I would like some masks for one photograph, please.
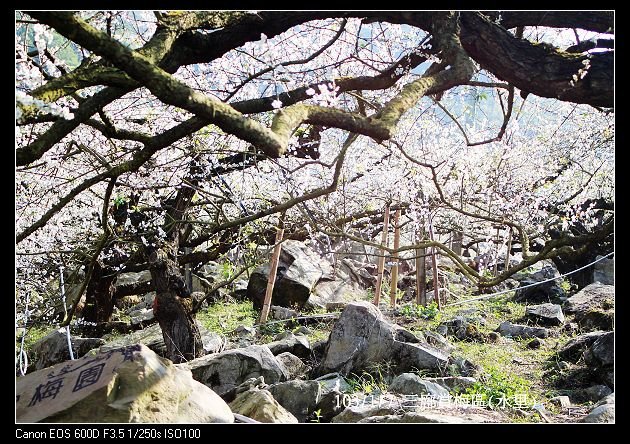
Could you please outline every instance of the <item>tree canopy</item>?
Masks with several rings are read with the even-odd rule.
[[[195,267],[223,257],[238,258],[238,266],[248,268],[261,261],[260,245],[273,244],[276,226],[283,221],[286,237],[327,239],[322,248],[333,251],[342,239],[378,248],[384,205],[401,207],[406,240],[397,251],[387,246],[388,254],[411,253],[418,247],[435,247],[481,288],[490,288],[542,258],[574,263],[612,249],[614,230],[614,13],[603,11],[450,12],[324,11],[100,11],[78,12],[29,11],[16,13],[16,237],[18,302],[22,307],[27,293],[47,305],[46,284],[60,264],[82,276],[83,292],[106,275],[114,279],[119,273],[153,268],[147,291],[157,285],[156,263],[167,257],[178,265]],[[477,255],[519,252],[518,262],[494,276],[463,259],[446,239],[453,232],[464,233],[463,244]],[[118,297],[140,290],[117,288]],[[433,239],[425,235],[429,227],[438,233]],[[490,237],[498,231],[500,248]]]

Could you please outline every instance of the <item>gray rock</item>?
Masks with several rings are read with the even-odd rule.
[[[375,416],[393,415],[402,410],[400,401],[395,398],[390,403],[390,398],[380,397],[382,398],[372,397],[362,398],[358,397],[352,398],[347,396],[341,399],[341,404],[347,404],[347,407],[339,414],[332,418],[332,423],[357,423],[363,419]]]
[[[101,348],[102,351],[106,351],[124,346],[140,343],[145,345],[159,355],[166,358],[166,347],[160,326],[156,323],[148,327],[123,336],[117,337],[105,343]],[[219,334],[209,331],[199,323],[197,323],[200,332],[203,345],[206,353],[215,353],[219,352],[224,348],[225,342],[224,338]]]
[[[479,340],[482,338],[476,326],[462,316],[458,316],[442,323],[438,329],[439,334],[443,334],[446,336],[453,336],[460,340]]]
[[[555,326],[563,324],[565,319],[560,305],[547,303],[539,305],[535,305],[527,307],[525,317],[535,322],[540,325],[549,326]]]
[[[298,421],[294,416],[280,405],[273,397],[270,391],[254,388],[239,394],[234,401],[229,404],[230,409],[235,413],[242,415],[263,423],[297,423]]]
[[[327,393],[322,394],[321,398],[315,409],[318,415],[315,419],[321,422],[330,422],[332,418],[340,414],[345,408],[342,402],[343,395],[340,391],[332,390]]]
[[[509,336],[515,338],[546,338],[550,335],[550,331],[548,329],[541,327],[533,327],[516,324],[511,324],[513,323],[507,321],[502,322],[497,330],[502,336]]]
[[[295,379],[300,377],[306,373],[310,369],[301,359],[289,352],[284,352],[276,355],[276,359],[284,366],[287,372],[287,379]]]
[[[579,361],[585,351],[598,339],[603,336],[605,332],[601,331],[597,331],[584,334],[571,339],[561,348],[558,354],[561,359],[575,363]]]
[[[287,371],[276,359],[267,346],[253,345],[248,347],[225,351],[218,354],[204,356],[183,364],[191,370],[194,378],[211,388],[220,395],[227,393],[248,379],[263,376],[266,383],[271,384],[287,380]],[[247,417],[246,413],[239,412]]]
[[[300,313],[294,310],[284,307],[272,305],[270,309],[271,311],[271,315],[272,319],[279,320],[285,320],[294,318],[299,317]]]
[[[140,309],[129,311],[129,315],[131,318],[131,324],[134,325],[147,324],[155,320],[155,317],[152,309],[146,308],[140,308]]]
[[[66,328],[59,328],[35,342],[31,348],[30,353],[30,370],[38,370],[66,361],[70,359],[70,353],[68,347]],[[104,344],[105,340],[98,338],[82,338],[71,335],[71,340],[72,348],[75,359],[84,355],[91,350]]]
[[[614,255],[613,258],[609,258],[603,259],[599,262],[594,265],[593,281],[596,282],[607,285],[614,285]],[[596,259],[600,259],[602,256],[597,255]]]
[[[228,406],[220,397],[207,387],[194,380],[190,372],[159,357],[144,345],[137,344],[58,364],[53,367],[35,372],[16,380],[16,422],[91,423],[95,422],[112,423],[177,423],[234,422],[234,418]],[[50,391],[41,392],[42,387],[48,387]]]
[[[608,332],[604,334],[594,342],[584,355],[585,361],[588,365],[596,367],[612,365],[614,362],[614,332]]]
[[[554,404],[563,408],[567,408],[571,406],[572,404],[569,397],[567,396],[557,396],[550,399],[550,402]]]
[[[613,391],[612,393],[606,396],[602,399],[596,403],[594,407],[596,407],[607,404],[611,404],[614,405],[615,403],[615,394]]]
[[[353,372],[358,373],[371,364],[387,361],[396,362],[399,372],[414,369],[437,369],[445,365],[448,361],[448,354],[428,344],[402,342],[396,338],[400,338],[399,328],[385,320],[379,310],[372,304],[368,302],[355,302],[347,305],[332,329],[324,354],[323,358],[316,371],[317,376],[333,372],[338,372],[345,376]]]
[[[472,423],[492,423],[499,421],[489,414],[469,413],[454,415],[443,413],[433,412],[429,413],[417,412],[408,412],[398,415],[372,416],[358,421],[358,423],[445,423],[449,424]]]
[[[256,335],[256,329],[257,328],[240,325],[234,330],[234,332],[239,338],[244,339],[253,339]]]
[[[437,384],[445,388],[450,391],[459,392],[464,392],[468,388],[472,387],[478,381],[474,378],[470,377],[456,376],[451,377],[424,378],[422,378],[426,381],[432,382]]]
[[[136,284],[147,281],[151,280],[151,276],[150,271],[146,270],[139,272],[127,272],[119,274],[116,280],[116,286],[126,285],[131,284]]]
[[[614,286],[597,283],[593,283],[585,287],[567,300],[564,306],[565,313],[573,314],[577,323],[584,329],[600,330],[604,330],[608,331],[613,329],[614,319]]]
[[[589,400],[593,402],[597,402],[601,400],[612,393],[612,390],[608,386],[604,385],[594,385],[589,387],[584,390],[584,393]]]
[[[338,373],[331,373],[319,377],[314,380],[319,383],[323,395],[332,391],[337,391],[343,393],[349,392],[351,389],[350,385],[343,376]]]
[[[449,343],[447,339],[439,333],[430,331],[424,331],[424,336],[427,343],[439,349],[444,351],[445,353],[449,353],[455,349],[453,345]]]
[[[594,408],[587,416],[583,418],[581,422],[590,423],[615,423],[615,404],[605,404]]]
[[[440,397],[449,395],[449,391],[442,386],[434,382],[423,379],[418,375],[413,373],[404,373],[395,377],[389,387],[389,391],[395,393],[399,393],[407,395],[429,395],[434,398],[439,399]]]
[[[540,348],[543,344],[544,343],[542,339],[536,338],[533,339],[527,343],[527,347],[531,349],[536,349]]]
[[[311,348],[308,339],[303,335],[295,335],[291,332],[287,332],[283,334],[283,338],[265,345],[271,350],[271,352],[275,355],[286,352],[288,352],[300,358],[306,359],[311,356]]]
[[[312,330],[305,326],[301,326],[297,328],[293,333],[297,335],[301,334],[302,335],[310,335],[314,332]]]
[[[284,408],[290,412],[297,418],[299,422],[306,422],[307,418],[314,412],[321,398],[321,389],[318,381],[306,381],[294,380],[275,384],[270,386],[269,390],[273,396]]]
[[[321,259],[302,242],[288,240],[283,242],[277,271],[277,275],[272,296],[272,303],[278,306],[302,309],[305,305],[313,289],[324,273],[321,267]],[[247,290],[247,297],[252,300],[256,309],[261,310],[269,276],[269,263],[255,269],[251,274]]]
[[[358,299],[364,299],[366,295],[366,291],[360,287],[359,283],[353,282],[348,276],[344,279],[338,277],[334,280],[326,279],[322,279],[316,284],[308,301],[307,307],[312,308],[325,308],[330,312],[342,310],[344,306],[348,303]]]

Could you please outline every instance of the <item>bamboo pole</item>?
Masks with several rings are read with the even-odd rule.
[[[416,251],[416,301],[417,305],[421,305],[426,306],[426,248],[417,248]],[[420,234],[417,237],[418,242],[422,241],[424,236]]]
[[[276,234],[275,245],[271,260],[268,281],[264,300],[259,323],[262,324],[266,322],[270,309],[272,297],[276,276],[281,248],[281,243],[283,236],[284,230],[282,223]]]
[[[505,270],[503,271],[508,271],[510,264],[510,253],[512,241],[513,232],[512,231],[512,227],[510,227],[509,230],[508,234],[507,249],[505,265]]]
[[[382,281],[384,269],[385,259],[385,252],[382,248],[380,251],[380,256],[378,261],[377,274],[377,279],[376,283],[375,292],[374,304],[378,307],[380,300]],[[382,239],[381,244],[382,246],[386,247],[388,242],[389,208],[389,204],[385,208],[383,223]]]
[[[393,262],[391,274],[390,293],[390,304],[393,309],[396,305],[396,300],[398,277],[398,273],[399,253],[395,251],[393,258]],[[398,249],[400,245],[400,235],[399,220],[401,213],[400,207],[396,211],[393,224],[394,228],[394,246],[393,244],[394,251]]]
[[[434,286],[434,299],[437,303],[438,309],[441,309],[441,302],[439,296],[439,284],[437,263],[436,254],[436,247],[432,247],[431,251],[432,261],[432,266]],[[432,222],[431,220],[429,223],[429,236],[431,241],[434,241],[434,238]]]

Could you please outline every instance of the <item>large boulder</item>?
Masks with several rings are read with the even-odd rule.
[[[598,282],[605,285],[614,285],[614,265],[615,263],[614,258],[609,258],[603,259],[594,265],[593,282]],[[603,256],[597,256],[596,259],[599,259]]]
[[[301,242],[287,239],[282,245],[272,299],[274,305],[299,309],[303,308],[316,284],[328,269],[318,256],[307,246]],[[251,274],[247,290],[247,297],[252,300],[256,309],[262,308],[268,280],[270,264],[266,264],[255,269]]]
[[[305,359],[309,358],[311,355],[311,348],[307,337],[303,335],[295,335],[291,332],[284,332],[274,338],[273,342],[266,344],[273,354],[276,355],[283,353],[288,352],[300,358]]]
[[[278,403],[269,391],[257,388],[253,388],[239,394],[229,405],[232,411],[263,423],[297,423],[298,421],[293,415]]]
[[[414,373],[404,373],[395,377],[389,387],[389,391],[406,395],[427,395],[438,399],[445,396],[449,397],[449,391],[435,382],[426,380]]]
[[[166,357],[166,347],[161,329],[159,324],[154,324],[149,327],[131,333],[123,336],[117,337],[105,343],[101,348],[102,351],[107,351],[116,348],[138,343],[142,343],[162,357]],[[225,340],[221,335],[209,331],[198,322],[197,323],[200,332],[204,350],[207,354],[218,353],[225,347]]]
[[[307,302],[307,308],[326,308],[331,304],[339,304],[344,305],[355,300],[365,298],[366,292],[358,283],[354,281],[348,276],[344,277],[339,277],[339,271],[337,277],[322,278],[315,286]]]
[[[430,369],[435,370],[447,364],[448,360],[448,354],[426,343],[412,343],[408,339],[411,333],[385,320],[378,308],[368,302],[355,302],[347,305],[334,326],[328,340],[322,361],[316,369],[315,374],[320,375],[335,372],[347,375],[352,372],[359,373],[371,364],[389,361],[396,363],[398,371],[404,371],[414,369]]]
[[[268,389],[276,400],[287,410],[293,414],[297,418],[299,422],[306,422],[307,418],[315,411],[317,405],[321,399],[322,391],[318,382],[310,380],[306,381],[298,380],[294,380],[271,385]]]
[[[34,343],[30,350],[30,370],[38,370],[69,360],[70,356],[67,337],[66,328],[60,328],[51,332]],[[91,350],[104,344],[105,340],[98,338],[83,338],[70,335],[73,353],[75,359],[84,355]]]
[[[534,305],[527,307],[525,317],[539,325],[548,326],[554,326],[563,325],[565,318],[561,306],[557,304],[545,303],[546,304]]]
[[[516,291],[513,299],[517,302],[540,303],[560,303],[564,301],[566,297],[566,292],[559,284],[557,280],[541,283],[546,280],[544,272],[539,274],[535,274],[521,280],[519,287]]]
[[[598,402],[589,413],[587,416],[582,419],[582,422],[589,423],[613,423],[615,420],[615,396],[614,392],[613,392]]]
[[[576,363],[581,359],[584,353],[594,342],[606,333],[602,331],[598,331],[594,332],[590,332],[571,339],[559,350],[558,355],[563,360]]]
[[[287,379],[294,379],[298,378],[306,373],[310,369],[301,359],[289,352],[284,352],[277,355],[276,354],[276,358],[287,371]]]
[[[567,300],[563,308],[566,313],[575,315],[575,320],[583,329],[596,330],[612,330],[614,321],[614,300],[615,290],[613,285],[606,285],[596,282],[585,287]]]
[[[607,332],[597,339],[584,354],[585,362],[589,365],[594,367],[611,366],[614,364],[614,332]]]
[[[287,370],[278,362],[267,346],[253,345],[243,348],[230,350],[217,354],[204,356],[183,364],[191,370],[194,378],[213,389],[217,393],[222,396],[235,388],[248,379],[263,376],[266,383],[271,384],[287,380]],[[245,413],[239,412],[247,416]]]
[[[234,418],[227,404],[212,390],[193,379],[190,372],[160,357],[141,343],[58,364],[53,367],[32,373],[16,380],[16,422],[91,423],[95,422],[138,423],[160,422],[169,423],[183,422],[187,423],[234,422]]]

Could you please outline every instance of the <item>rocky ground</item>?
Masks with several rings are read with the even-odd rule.
[[[518,288],[559,275],[550,262],[518,274],[503,287],[514,290],[499,296],[462,303],[471,296],[471,287],[446,263],[440,264],[440,283],[449,293],[448,303],[439,311],[434,303],[422,308],[408,301],[407,288],[413,288],[413,270],[403,270],[398,307],[371,304],[374,266],[349,258],[337,264],[328,264],[301,242],[288,241],[281,259],[282,271],[274,301],[294,308],[275,306],[268,324],[257,327],[259,296],[268,271],[264,266],[219,295],[198,315],[206,356],[178,365],[160,357],[165,353],[161,330],[151,317],[151,294],[129,299],[118,311],[118,328],[98,337],[81,337],[74,327],[72,342],[76,360],[70,362],[64,330],[54,330],[35,340],[36,329],[29,334],[30,373],[17,379],[16,416],[22,422],[312,422],[441,422],[445,423],[566,422],[614,422],[614,286],[596,282],[576,292],[561,280],[526,288]],[[208,280],[219,267],[207,266]],[[610,275],[598,280],[611,283]]]

